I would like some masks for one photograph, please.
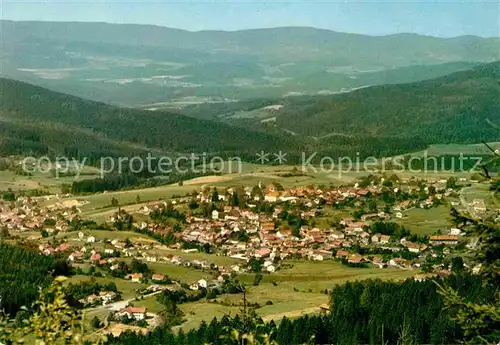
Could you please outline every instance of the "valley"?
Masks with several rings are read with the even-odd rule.
[[[186,345],[415,344],[497,343],[499,338],[500,179],[500,38],[466,35],[447,37],[398,32],[384,35],[353,34],[302,26],[287,26],[257,29],[192,31],[155,25],[73,21],[17,21],[0,19],[0,344]]]

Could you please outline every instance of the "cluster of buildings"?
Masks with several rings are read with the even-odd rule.
[[[116,292],[112,291],[102,291],[98,293],[100,294],[92,294],[88,296],[85,298],[79,300],[80,304],[83,306],[87,307],[94,306],[99,304],[106,305],[113,301],[114,301],[118,298],[118,294]]]
[[[448,244],[453,245],[458,243],[461,234],[459,229],[452,229],[448,235],[432,236],[428,245],[411,242],[404,238],[400,240],[387,235],[372,232],[371,225],[374,221],[388,220],[392,217],[403,218],[403,211],[414,207],[425,208],[432,207],[436,200],[441,200],[449,192],[433,193],[423,200],[410,199],[399,202],[392,209],[392,214],[381,212],[364,214],[356,220],[351,217],[344,217],[337,228],[322,229],[306,225],[293,229],[288,226],[280,226],[279,218],[285,202],[292,204],[300,203],[301,207],[288,212],[296,212],[306,222],[318,215],[320,205],[337,203],[348,198],[360,201],[381,194],[382,186],[371,186],[367,188],[349,187],[322,189],[311,187],[300,187],[279,191],[273,184],[263,189],[264,201],[275,204],[274,213],[268,214],[253,212],[253,204],[248,204],[245,210],[224,205],[223,209],[213,210],[209,217],[187,216],[187,224],[182,231],[173,234],[178,240],[216,247],[218,252],[236,259],[241,259],[243,264],[228,268],[231,273],[245,272],[248,268],[247,263],[253,258],[262,259],[265,272],[273,273],[278,269],[281,261],[287,258],[300,258],[318,261],[344,257],[351,263],[372,262],[367,257],[360,259],[355,252],[350,253],[350,248],[357,246],[368,248],[386,250],[395,253],[405,249],[413,253],[421,254],[434,245]],[[173,231],[172,229],[153,223],[142,222],[138,227],[158,235],[163,235]],[[407,261],[396,258],[392,263],[379,261],[373,262],[380,267],[406,265]],[[200,192],[197,197],[200,202],[212,202],[208,192]],[[261,198],[250,189],[245,189],[250,202]],[[406,192],[421,192],[420,188],[409,186]],[[398,188],[394,188],[394,193],[398,193]],[[228,198],[220,196],[220,201]],[[425,187],[424,191],[429,191],[429,187]],[[151,209],[160,205],[152,205]]]
[[[34,231],[38,231],[45,230],[50,234],[55,231],[60,231],[64,232],[69,230],[69,222],[79,215],[79,210],[75,207],[68,207],[61,204],[57,204],[45,207],[39,204],[39,198],[21,197],[14,201],[0,203],[0,227],[4,227],[12,234]]]

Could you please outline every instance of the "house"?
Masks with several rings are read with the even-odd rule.
[[[320,261],[321,260],[332,259],[333,256],[331,251],[323,250],[316,250],[314,253],[314,254],[317,258],[321,257]]]
[[[166,277],[162,274],[153,274],[152,276],[152,280],[155,281],[163,281],[165,278]]]
[[[486,206],[484,200],[480,199],[474,199],[472,203],[473,208],[475,212],[480,212],[478,213],[485,212],[486,212]]]
[[[118,312],[118,316],[122,317],[125,316],[130,320],[131,319],[138,321],[143,320],[146,318],[146,313],[147,309],[144,307],[134,307],[130,306],[125,308]]]
[[[103,302],[103,304],[106,304],[114,300],[117,296],[117,295],[115,292],[111,291],[101,291],[99,294],[99,296]]]
[[[332,232],[329,236],[330,237],[333,239],[339,240],[337,239],[343,239],[345,238],[345,234],[343,232],[337,231]]]
[[[261,230],[261,231],[266,232],[274,232],[275,230],[275,223],[273,222],[262,222],[260,226]]]
[[[255,252],[254,256],[257,258],[263,258],[267,257],[271,254],[271,250],[267,248],[262,248]]]
[[[342,258],[340,259],[346,258],[348,257],[350,253],[347,251],[341,250],[337,250],[336,255],[337,258]]]
[[[267,272],[272,273],[274,273],[276,271],[276,267],[274,265],[270,265],[266,267]]]
[[[458,235],[432,235],[434,236],[430,236],[429,241],[430,244],[435,245],[445,244],[448,245],[456,245],[458,242]]]
[[[453,235],[460,235],[462,234],[462,230],[457,228],[453,228],[450,230],[450,234]]]
[[[96,240],[94,236],[89,236],[87,239],[87,243],[95,243]]]
[[[203,279],[199,279],[197,283],[199,288],[205,288],[205,290],[208,286],[208,284],[207,280]]]
[[[405,262],[405,260],[401,258],[392,258],[389,262],[390,265],[396,267],[403,266]]]
[[[292,236],[292,232],[291,229],[280,229],[279,231],[278,229],[277,236],[279,238],[286,238]]]
[[[213,210],[211,216],[213,217],[211,218],[215,220],[219,219],[219,211],[215,210]]]
[[[385,266],[385,264],[380,256],[377,256],[373,257],[372,263],[380,268],[384,268]]]
[[[359,264],[366,263],[367,261],[364,257],[358,256],[354,256],[356,257],[352,257],[348,258],[348,262],[354,264]]]
[[[79,251],[76,251],[69,255],[68,259],[73,262],[78,262],[82,260],[85,254]]]
[[[417,243],[410,242],[406,242],[406,246],[410,252],[417,253],[426,249],[427,248],[425,245],[421,245]]]
[[[330,308],[328,304],[324,303],[325,304],[321,304],[319,307],[321,311],[321,313],[328,313],[330,312]]]
[[[356,191],[356,193],[358,196],[367,197],[371,195],[371,192],[369,190],[365,189],[360,189]]]
[[[130,274],[126,276],[126,279],[130,279],[133,283],[134,282],[140,283],[143,278],[143,274],[141,273],[133,273],[135,274]]]
[[[86,302],[88,304],[93,304],[101,299],[100,298],[100,297],[94,294],[92,294],[87,297]]]
[[[270,202],[276,202],[278,199],[281,193],[274,191],[272,192],[268,192],[270,193],[265,194],[264,199],[265,201]]]
[[[379,243],[384,244],[386,244],[390,242],[390,236],[388,235],[381,235],[380,238]]]

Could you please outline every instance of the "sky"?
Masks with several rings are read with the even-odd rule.
[[[37,1],[15,0],[1,0],[1,19],[18,20],[66,21],[94,21],[114,23],[152,24],[195,31],[202,30],[235,30],[289,26],[307,26],[345,32],[373,35],[382,35],[406,32],[443,37],[451,37],[463,35],[475,35],[485,37],[500,37],[500,1],[469,1],[429,0],[421,1],[401,0],[396,2],[384,1],[316,1],[312,0],[292,1],[271,0],[263,1],[174,1],[148,0],[144,1],[112,0],[92,1],[88,0],[74,1],[41,0]]]

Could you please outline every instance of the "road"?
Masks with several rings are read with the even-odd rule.
[[[472,189],[472,187],[465,187],[460,190],[459,197],[460,201],[470,215],[474,218],[476,218],[476,215],[473,206],[468,202],[467,201],[464,195],[468,190]]]

